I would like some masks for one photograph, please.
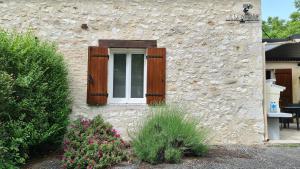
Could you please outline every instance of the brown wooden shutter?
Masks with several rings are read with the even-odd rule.
[[[150,104],[161,103],[165,101],[165,90],[166,62],[166,49],[164,48],[148,48],[147,51],[147,91],[146,96],[147,100],[147,104]]]
[[[107,102],[108,93],[107,92],[108,66],[108,58],[109,60],[108,52],[108,48],[94,47],[89,47],[88,50],[88,75],[87,80],[88,78],[87,87],[87,103],[91,105],[105,105]]]

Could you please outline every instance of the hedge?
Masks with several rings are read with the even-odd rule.
[[[52,43],[37,39],[34,34],[29,32],[25,33],[9,32],[4,30],[0,30],[0,168],[16,168],[27,161],[31,152],[38,151],[36,148],[50,145],[53,147],[59,146],[61,143],[68,124],[68,116],[71,111],[70,106],[71,101],[69,95],[69,90],[67,76],[67,70],[61,54],[57,52],[57,47]]]

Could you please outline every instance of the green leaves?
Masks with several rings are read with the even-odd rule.
[[[297,10],[300,11],[300,0],[295,0],[294,3]]]
[[[267,21],[263,21],[262,24],[263,31],[266,33],[263,33],[263,38],[286,38],[292,35],[296,34],[300,34],[300,0],[295,0],[295,6],[297,9],[298,10],[290,14],[290,20],[286,20],[280,19],[277,17],[269,17]]]
[[[14,83],[11,75],[4,71],[0,71],[0,106],[0,119],[1,121],[1,117],[8,118],[9,116],[8,110],[9,106],[12,101],[13,87],[13,83]]]
[[[160,163],[165,161],[173,163],[179,162],[183,154],[190,153],[199,156],[205,154],[208,149],[205,143],[206,135],[206,131],[196,128],[196,123],[193,121],[185,118],[184,116],[186,113],[184,110],[178,107],[169,106],[157,106],[153,107],[153,115],[147,119],[143,126],[138,126],[141,128],[133,139],[133,149],[135,153],[140,160],[148,162],[154,164]]]
[[[116,130],[114,130],[110,124],[104,122],[100,115],[91,120],[83,119],[79,119],[73,122],[65,136],[64,147],[64,154],[63,159],[64,167],[68,169],[79,168],[84,168],[97,169],[106,168],[120,162],[126,158],[125,148],[127,146],[123,140],[119,136]]]
[[[30,32],[22,34],[15,32],[8,32],[0,29],[0,124],[0,140],[2,146],[9,150],[1,157],[0,161],[7,161],[5,165],[11,165],[18,166],[27,160],[29,152],[33,151],[33,147],[42,147],[42,144],[48,144],[58,146],[61,142],[68,123],[68,116],[70,112],[70,104],[69,91],[67,77],[67,70],[61,54],[57,52],[56,46],[52,43],[40,41]]]

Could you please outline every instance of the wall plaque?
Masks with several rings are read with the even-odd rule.
[[[260,20],[260,18],[259,14],[255,14],[250,12],[250,9],[254,8],[252,4],[244,4],[243,6],[243,10],[242,12],[244,13],[240,14],[233,14],[227,17],[226,20],[226,21],[237,22],[243,23],[250,22],[259,22]]]

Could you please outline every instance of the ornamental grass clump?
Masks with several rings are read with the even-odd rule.
[[[96,116],[93,120],[83,119],[79,119],[73,122],[65,136],[64,143],[64,154],[62,159],[63,163],[63,168],[69,169],[80,168],[95,169],[99,169],[106,168],[118,163],[127,158],[126,149],[129,146],[120,138],[120,134],[108,123],[104,122],[100,116]]]
[[[132,144],[133,150],[136,155],[140,160],[148,162],[152,164],[163,163],[161,162],[177,163],[181,160],[184,155],[188,155],[201,156],[208,152],[208,147],[205,143],[206,133],[203,129],[197,129],[195,121],[190,120],[183,117],[187,113],[182,109],[177,107],[169,106],[156,106],[153,109],[153,115],[148,119],[146,121],[142,127],[137,133],[133,140]]]
[[[0,29],[0,169],[15,168],[19,168],[33,154],[42,152],[45,148],[53,149],[60,146],[68,123],[68,116],[71,111],[71,102],[69,96],[69,90],[67,76],[67,69],[64,62],[63,57],[57,50],[55,44],[40,40],[31,33],[26,33],[8,32]]]

